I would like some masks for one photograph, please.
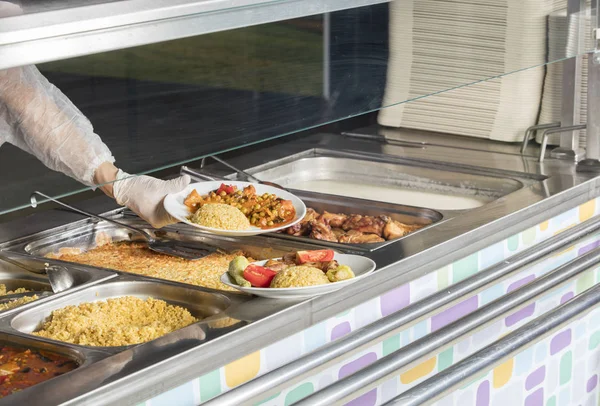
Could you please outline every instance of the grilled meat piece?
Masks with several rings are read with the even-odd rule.
[[[285,232],[290,235],[299,236],[305,236],[309,235],[311,231],[310,224],[311,221],[319,217],[319,214],[315,210],[311,208],[307,208],[307,212],[304,218],[298,223],[286,229]]]
[[[383,230],[383,235],[386,240],[391,240],[402,237],[422,227],[419,225],[408,225],[395,220],[390,220],[385,226]]]
[[[375,234],[381,237],[385,226],[389,221],[389,217],[381,215],[379,216],[364,216],[355,214],[350,216],[344,223],[341,227],[346,231],[353,230],[364,233],[371,234]]]
[[[331,269],[335,269],[335,268],[339,267],[339,263],[335,260],[331,260],[333,261],[319,262],[314,262],[306,263],[302,264],[302,265],[314,267],[320,269],[324,272],[326,272]]]
[[[268,268],[274,271],[279,272],[291,266],[290,264],[281,261],[270,259],[265,263],[264,267]]]
[[[292,253],[287,253],[283,255],[282,260],[285,263],[291,265],[295,265],[296,263],[296,252],[290,252]]]
[[[315,239],[334,242],[337,242],[338,240],[336,236],[328,225],[316,220],[312,220],[310,223],[311,231],[310,236]]]
[[[326,211],[324,211],[320,218],[321,221],[333,228],[341,228],[344,223],[348,218],[348,216],[344,214],[340,214],[330,213]]]
[[[339,243],[351,243],[356,244],[382,242],[386,240],[375,234],[364,233],[354,230],[350,230],[344,235],[339,238]]]
[[[338,241],[340,237],[346,233],[343,229],[339,228],[332,228],[332,230],[333,234],[338,238]]]

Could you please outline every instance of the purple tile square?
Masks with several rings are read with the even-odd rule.
[[[438,330],[447,325],[461,318],[474,311],[478,309],[478,298],[476,295],[453,306],[436,315],[431,318],[431,332]]]
[[[526,277],[521,279],[514,282],[508,286],[507,292],[510,292],[515,290],[521,287],[534,280],[535,280],[535,275],[531,274],[533,275],[529,275]]]
[[[337,325],[332,329],[331,336],[331,341],[333,341],[337,339],[342,337],[351,332],[351,326],[349,322],[344,322],[342,323]]]
[[[579,256],[591,251],[596,248],[600,247],[600,240],[597,240],[583,247],[578,250],[578,254]]]
[[[489,406],[490,396],[490,384],[488,380],[484,380],[479,386],[477,390],[476,399],[476,406]]]
[[[587,385],[587,391],[588,393],[593,391],[596,387],[598,383],[598,375],[594,375],[588,380]]]
[[[377,355],[373,352],[369,352],[361,357],[342,366],[339,371],[338,378],[342,379],[366,367],[371,364],[377,360]]]
[[[381,312],[384,317],[402,309],[410,304],[410,287],[408,283],[385,293],[380,297]]]
[[[505,320],[506,327],[512,326],[522,320],[533,315],[535,311],[535,302],[529,305],[508,316]]]
[[[345,406],[374,406],[377,402],[377,389],[374,389],[356,398],[345,404]]]
[[[527,406],[543,406],[544,404],[544,399],[543,388],[541,388],[526,397],[524,405]]]
[[[559,352],[563,349],[567,347],[571,342],[571,337],[572,333],[570,328],[566,330],[561,332],[554,336],[551,341],[550,346],[550,350],[551,356]]]
[[[560,302],[560,304],[562,304],[566,302],[575,296],[573,292],[568,292],[562,296]]]
[[[529,375],[526,379],[526,381],[525,386],[527,390],[530,390],[536,386],[542,383],[545,377],[545,366],[542,366],[536,370]]]

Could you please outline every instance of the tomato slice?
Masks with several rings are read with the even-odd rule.
[[[218,194],[222,192],[223,191],[228,194],[231,194],[235,192],[237,188],[233,185],[227,185],[223,183],[222,183],[217,191]]]
[[[265,288],[270,286],[272,279],[278,273],[268,268],[253,264],[250,264],[244,269],[243,276],[253,287],[258,287]]]
[[[324,249],[324,250],[300,251],[296,252],[296,261],[300,264],[311,262],[325,262],[333,260],[335,254],[333,250]]]

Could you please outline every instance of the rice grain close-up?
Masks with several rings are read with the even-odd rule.
[[[151,298],[143,299],[131,296],[126,296],[92,303],[82,303],[76,306],[71,305],[53,311],[51,315],[38,331],[33,332],[34,335],[79,345],[104,347],[133,345],[153,340],[174,331],[187,326],[198,321],[188,310],[182,307],[169,304],[164,301]]]

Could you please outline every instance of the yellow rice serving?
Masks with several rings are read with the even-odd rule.
[[[72,249],[63,249],[57,254],[50,254],[46,257],[65,261],[106,268],[200,286],[221,290],[234,291],[236,290],[220,282],[220,276],[228,270],[229,262],[239,255],[244,255],[239,251],[228,253],[216,252],[200,259],[193,261],[161,254],[148,249],[145,243],[127,242],[108,243],[84,252],[77,251]]]
[[[152,340],[198,321],[187,309],[177,306],[171,305],[164,301],[151,298],[145,299],[129,296],[91,303],[83,303],[77,306],[69,306],[53,311],[50,317],[43,325],[41,329],[33,333],[38,336],[81,345],[92,346],[121,346],[138,344]]]
[[[293,266],[277,273],[273,279],[270,286],[272,288],[279,288],[302,287],[326,284],[330,283],[330,282],[321,269],[309,266],[302,265],[300,266]]]
[[[32,295],[34,296],[26,296],[16,299],[10,301],[6,303],[0,303],[0,311],[4,311],[23,305],[34,301],[40,298],[36,295]]]
[[[8,291],[6,285],[4,284],[0,284],[0,296],[3,296],[13,294],[17,294],[29,292],[29,290],[25,288],[18,288],[13,291]]]
[[[190,218],[192,222],[203,226],[208,227],[226,230],[248,230],[251,226],[249,219],[237,208],[228,204],[216,203],[202,205]]]

